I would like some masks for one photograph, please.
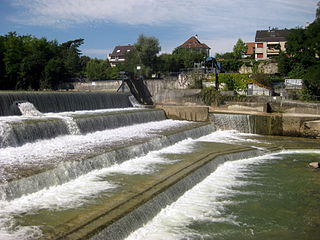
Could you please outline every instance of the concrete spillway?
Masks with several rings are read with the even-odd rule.
[[[317,148],[319,143],[310,140],[302,142],[296,138],[284,143],[283,139],[269,138],[251,134],[249,127],[242,131],[250,133],[241,133],[237,131],[219,131],[223,127],[213,125],[209,122],[192,122],[167,119],[162,110],[146,109],[127,107],[69,112],[43,113],[32,104],[19,104],[21,116],[5,116],[0,118],[1,145],[0,150],[0,239],[124,239],[159,213],[163,208],[176,201],[180,196],[210,175],[221,163],[260,155],[285,148]],[[225,122],[220,115],[221,124]]]

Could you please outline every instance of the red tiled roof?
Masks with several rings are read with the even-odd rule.
[[[111,54],[108,55],[111,56],[117,57],[122,56],[124,57],[126,54],[127,53],[136,48],[134,47],[136,46],[131,45],[128,45],[124,46],[116,46]]]
[[[195,36],[190,37],[186,42],[185,42],[181,45],[178,47],[191,48],[201,48],[210,49],[210,47],[209,47],[205,44],[200,42]]]

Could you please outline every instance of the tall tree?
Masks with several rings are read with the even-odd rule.
[[[104,80],[108,80],[117,78],[117,69],[115,68],[111,68],[110,63],[109,64],[108,60],[103,60],[95,58],[93,59],[92,59],[87,63],[86,70],[86,74],[87,78],[91,81]]]
[[[245,54],[247,50],[247,46],[243,41],[243,40],[239,38],[237,42],[236,43],[233,48],[233,52],[234,56],[238,59],[241,59],[244,54]]]
[[[138,53],[142,64],[147,67],[154,68],[155,65],[157,60],[157,55],[160,51],[161,49],[158,38],[152,37],[147,37],[142,34],[138,37],[136,44],[135,42],[135,46]]]

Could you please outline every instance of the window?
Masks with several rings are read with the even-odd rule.
[[[119,53],[121,50],[119,49],[115,52]]]
[[[257,43],[257,48],[263,48],[263,43]]]
[[[257,58],[263,58],[263,53],[257,53]]]

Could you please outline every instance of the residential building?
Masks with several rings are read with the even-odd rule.
[[[250,57],[255,54],[255,47],[256,43],[254,42],[248,42],[247,44],[246,42],[247,49],[246,53],[243,55],[246,57]]]
[[[285,29],[281,30],[275,29],[270,29],[268,30],[260,30],[256,31],[255,42],[255,59],[258,60],[262,60],[271,59],[274,57],[279,55],[281,51],[285,51],[286,47],[287,37],[289,33],[289,30]]]
[[[247,95],[250,96],[272,96],[272,90],[271,88],[257,82],[255,82],[247,85]]]
[[[181,45],[177,48],[183,48],[192,49],[196,51],[203,52],[206,54],[206,58],[207,57],[209,56],[210,48],[210,47],[205,44],[200,42],[197,35],[191,37]]]
[[[111,54],[109,54],[108,59],[112,67],[116,66],[116,64],[120,62],[124,62],[126,59],[126,55],[131,51],[135,49],[135,46],[131,45],[127,45],[123,46],[116,46]]]

